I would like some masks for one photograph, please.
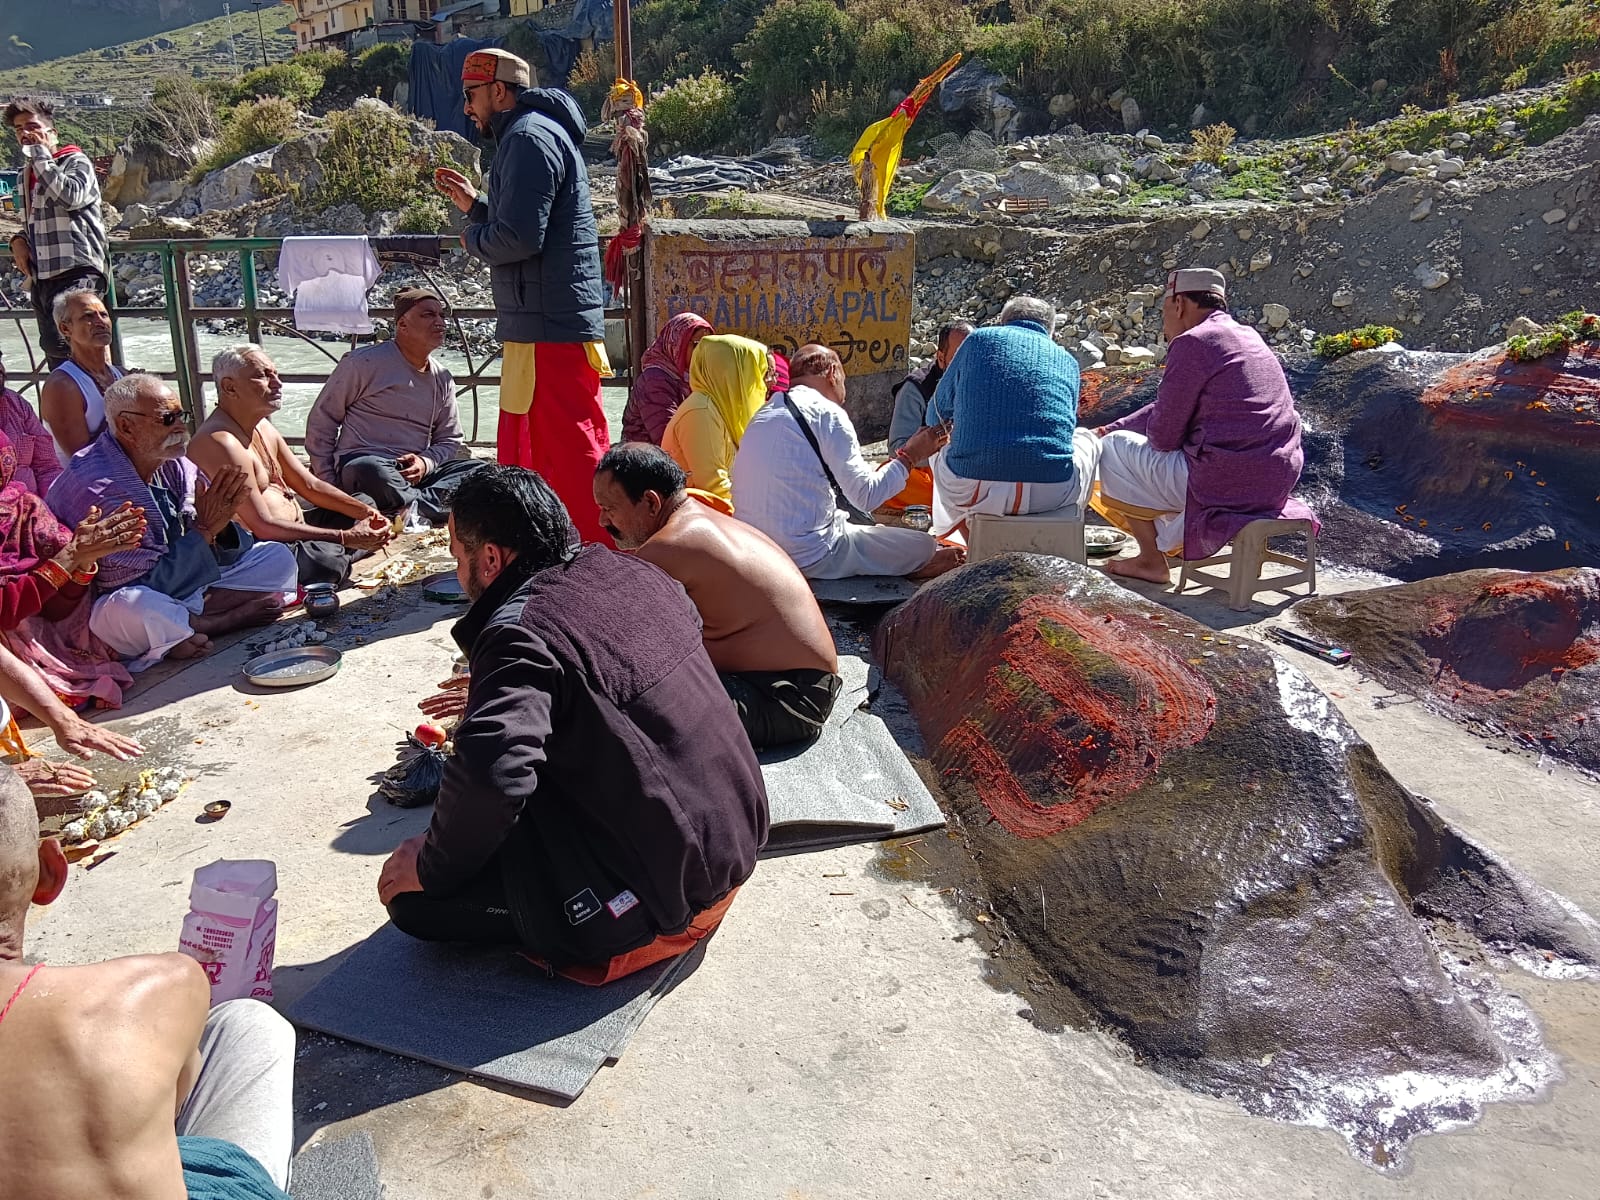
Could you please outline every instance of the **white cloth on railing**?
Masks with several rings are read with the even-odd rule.
[[[284,238],[278,268],[279,285],[295,294],[295,325],[300,331],[322,331],[346,334],[373,332],[374,326],[367,308],[367,292],[382,271],[366,236],[306,236]]]

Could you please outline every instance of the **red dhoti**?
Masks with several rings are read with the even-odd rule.
[[[593,498],[593,476],[599,461],[610,446],[609,431],[601,400],[601,375],[590,347],[582,343],[505,343],[496,457],[501,464],[525,467],[540,474],[564,504],[583,541],[614,544],[600,526],[598,508]]]

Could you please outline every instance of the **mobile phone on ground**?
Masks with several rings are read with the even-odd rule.
[[[1281,643],[1296,648],[1335,665],[1344,666],[1351,661],[1350,651],[1280,627],[1272,627],[1267,630],[1268,636]]]

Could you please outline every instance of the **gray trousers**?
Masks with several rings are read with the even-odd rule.
[[[277,1187],[287,1191],[293,1144],[292,1084],[296,1038],[291,1024],[259,1000],[241,999],[220,1003],[210,1012],[200,1042],[201,1068],[198,1077],[177,1118],[176,1134],[221,1139],[240,1147],[260,1163]]]

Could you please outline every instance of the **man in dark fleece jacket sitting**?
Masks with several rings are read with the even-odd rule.
[[[454,495],[449,526],[458,577],[474,603],[452,633],[469,660],[471,682],[429,831],[400,845],[382,868],[378,892],[397,928],[421,939],[515,946],[567,977],[598,985],[683,953],[717,927],[739,886],[751,875],[768,830],[768,805],[760,770],[733,705],[704,649],[698,613],[680,586],[654,566],[598,545],[582,545],[559,499],[536,473],[518,467],[492,466],[469,477]]]

